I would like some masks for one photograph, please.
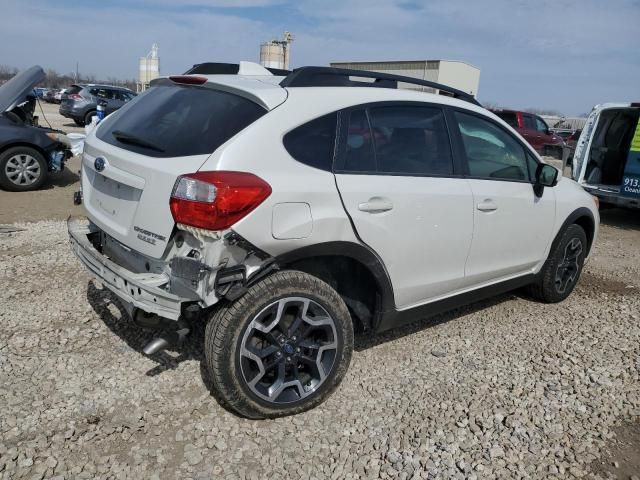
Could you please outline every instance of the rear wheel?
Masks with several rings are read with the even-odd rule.
[[[587,250],[587,239],[583,228],[575,224],[571,224],[562,234],[559,241],[555,242],[551,252],[540,273],[538,281],[529,287],[529,293],[536,299],[549,303],[559,302],[567,298],[575,287],[581,274]]]
[[[90,125],[92,121],[93,117],[97,116],[96,115],[96,111],[90,111],[86,113],[84,117],[84,125]]]
[[[353,348],[353,328],[350,314],[342,299],[329,285],[315,277],[301,272],[286,271],[276,273],[252,286],[242,298],[217,310],[207,325],[205,337],[206,364],[211,377],[214,394],[223,404],[242,415],[251,418],[269,418],[299,413],[320,404],[336,389],[348,368]]]
[[[43,156],[38,151],[30,147],[20,146],[8,149],[0,154],[0,187],[9,191],[28,191],[37,189],[41,186],[45,179],[47,171],[47,164]]]

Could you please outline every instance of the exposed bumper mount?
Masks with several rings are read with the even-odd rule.
[[[178,320],[181,314],[182,303],[184,299],[159,287],[168,283],[169,279],[166,274],[134,273],[119,266],[98,251],[89,240],[87,235],[91,233],[88,219],[84,217],[70,217],[67,221],[71,249],[93,276],[100,281],[123,301],[131,314],[135,308],[167,318],[174,320]]]

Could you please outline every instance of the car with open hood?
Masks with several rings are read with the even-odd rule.
[[[45,128],[38,125],[38,117],[34,115],[37,100],[34,94],[34,86],[41,82],[47,76],[40,66],[33,66],[15,76],[0,87],[0,138],[0,188],[11,191],[24,191],[35,190],[42,186],[50,172],[61,172],[64,168],[64,163],[69,154],[68,149],[62,144],[47,134],[62,133],[51,128]]]

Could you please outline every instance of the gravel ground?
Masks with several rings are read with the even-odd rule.
[[[0,235],[0,419],[0,479],[187,478],[332,478],[336,479],[377,478],[614,478],[610,470],[600,468],[620,427],[640,420],[640,279],[640,222],[629,212],[603,212],[603,229],[594,254],[575,293],[560,305],[542,305],[512,293],[382,335],[358,339],[350,370],[338,391],[324,405],[302,415],[269,421],[246,421],[226,411],[210,396],[202,366],[202,332],[196,332],[181,350],[146,358],[140,350],[153,334],[131,325],[110,294],[93,286],[69,250],[64,224],[57,221],[23,224],[24,231]],[[638,462],[639,444],[630,460]]]

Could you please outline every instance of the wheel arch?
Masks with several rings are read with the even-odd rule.
[[[591,253],[596,227],[593,213],[587,207],[582,207],[573,211],[565,220],[559,229],[553,242],[550,251],[553,251],[560,239],[563,233],[570,225],[575,224],[581,227],[585,232],[587,239],[587,256]]]
[[[278,256],[275,261],[279,269],[296,269],[315,276],[331,285],[345,301],[353,318],[364,331],[375,327],[382,313],[395,307],[392,284],[383,262],[374,251],[364,245],[351,242],[336,241],[322,243],[300,248]]]
[[[19,147],[24,147],[31,148],[35,150],[43,156],[46,163],[47,161],[47,153],[44,148],[36,144],[28,142],[22,141],[10,141],[0,146],[0,154],[2,154],[6,151],[12,148]]]

